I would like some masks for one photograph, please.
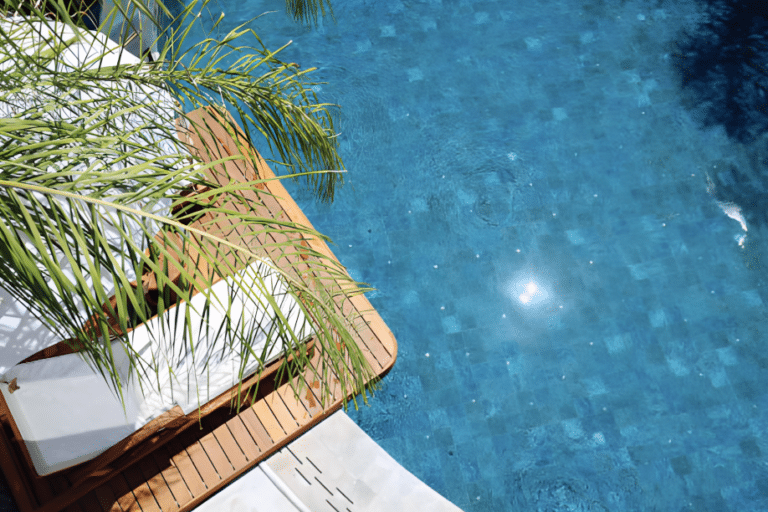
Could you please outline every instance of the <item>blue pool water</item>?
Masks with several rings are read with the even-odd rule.
[[[298,187],[288,185],[314,226],[335,240],[334,251],[353,276],[378,288],[369,298],[399,341],[398,361],[369,406],[348,414],[404,467],[466,511],[768,511],[768,444],[763,434],[768,426],[768,358],[766,349],[765,218],[749,216],[745,233],[728,202],[744,176],[759,176],[762,163],[758,144],[736,144],[721,126],[703,129],[680,90],[672,46],[681,28],[694,26],[702,7],[694,3],[653,1],[541,0],[534,2],[451,0],[335,1],[335,20],[308,31],[289,21],[279,0],[219,1],[229,28],[265,11],[278,9],[253,25],[270,49],[294,41],[281,58],[304,67],[319,66],[320,99],[340,104],[341,151],[348,170],[346,184],[331,207],[320,205]]]
[[[371,405],[349,415],[399,462],[465,511],[768,511],[768,408],[766,358],[765,220],[754,215],[747,232],[716,203],[737,189],[732,176],[753,176],[756,145],[739,145],[727,137],[723,127],[701,128],[682,93],[672,55],[680,29],[693,26],[702,7],[684,2],[545,0],[534,2],[445,0],[335,1],[336,20],[310,32],[294,26],[281,11],[256,21],[256,30],[271,49],[293,40],[283,60],[320,68],[321,98],[341,105],[341,148],[348,170],[347,185],[330,208],[317,204],[297,187],[291,189],[315,226],[336,241],[335,252],[353,276],[379,289],[369,297],[399,341],[399,358]],[[277,8],[273,2],[249,0],[249,10],[221,5],[227,15],[244,17]],[[707,173],[715,187],[708,193]]]

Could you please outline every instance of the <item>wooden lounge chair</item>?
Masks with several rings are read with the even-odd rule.
[[[239,354],[221,340],[221,327],[228,309],[234,321],[233,329],[246,333],[257,356],[251,356],[244,372],[246,377],[280,357],[280,343],[265,347],[268,338],[278,341],[282,335],[276,327],[275,313],[268,304],[264,306],[245,300],[243,291],[235,286],[231,278],[217,282],[209,291],[215,298],[207,312],[208,329],[201,314],[205,306],[205,296],[199,293],[193,297],[190,330],[195,338],[198,363],[176,367],[173,378],[166,372],[160,372],[161,391],[155,388],[139,389],[135,378],[129,381],[127,352],[122,341],[112,342],[112,348],[124,388],[126,407],[125,412],[118,398],[99,374],[94,372],[76,352],[17,364],[5,374],[5,380],[16,384],[0,390],[12,414],[11,421],[20,434],[37,474],[47,475],[92,459],[105,451],[113,457],[101,457],[98,462],[87,466],[86,473],[120,453],[126,445],[136,445],[136,440],[172,422],[178,430],[190,425],[193,414],[198,408],[197,390],[201,395],[199,401],[206,404],[237,384]],[[169,353],[183,342],[184,331],[173,319],[176,313],[174,305],[162,318],[157,316],[129,332],[130,346],[146,360],[157,359],[162,366],[170,364]],[[267,273],[265,264],[255,264],[238,273],[252,281],[256,281],[255,271],[267,276],[268,288],[298,339],[311,340],[312,328],[298,305],[277,276]],[[205,367],[200,363],[207,355],[210,359]]]
[[[233,317],[242,321],[238,328],[254,332],[252,347],[260,356],[251,358],[244,374],[247,378],[263,368],[262,373],[244,381],[242,398],[255,380],[273,377],[279,366],[282,353],[278,343],[268,353],[264,346],[268,336],[275,336],[274,312],[243,301],[242,294],[229,279],[215,283],[210,293],[223,302],[223,307],[214,299],[208,312],[213,329],[206,333],[199,314],[205,303],[205,297],[200,293],[192,299],[192,332],[202,332],[196,349],[218,354],[198,380],[199,367],[189,366],[186,375],[178,371],[171,387],[169,378],[164,378],[162,393],[152,390],[139,391],[135,380],[128,380],[126,352],[121,341],[114,342],[112,347],[125,388],[126,410],[100,375],[91,370],[79,355],[57,347],[56,355],[37,354],[9,370],[5,376],[9,384],[1,387],[5,427],[10,429],[15,451],[21,454],[30,476],[40,479],[65,470],[73,488],[85,485],[97,475],[129,466],[135,457],[127,456],[134,449],[146,455],[148,449],[156,449],[215,410],[225,407],[237,386],[237,364],[235,355],[224,346],[214,347],[225,309],[230,309]],[[154,317],[151,321],[132,330],[129,335],[133,349],[145,356],[163,357],[178,341],[180,334],[173,328],[164,333],[159,327],[160,317]],[[311,326],[280,280],[273,275],[268,280],[270,290],[298,338],[306,341],[301,350],[311,352],[314,343]],[[199,410],[195,391],[199,382],[204,406]],[[241,272],[254,271],[255,264]],[[151,326],[154,336],[147,334]]]
[[[237,387],[227,389],[204,405],[200,411],[190,410],[188,415],[180,406],[173,407],[92,459],[70,468],[60,469],[49,475],[39,474],[9,403],[2,397],[11,389],[0,384],[0,454],[0,464],[17,503],[23,512],[51,512],[65,509],[82,511],[143,509],[148,510],[190,510],[220,488],[340,407],[350,390],[341,388],[331,373],[324,382],[310,381],[315,374],[308,372],[293,378],[305,381],[308,391],[299,401],[293,397],[288,384],[275,378],[281,361],[268,363],[263,372],[246,380],[242,388],[242,397],[258,382],[259,395],[234,417],[225,411]],[[345,314],[357,311],[363,323],[356,328],[360,347],[377,375],[382,375],[390,369],[396,357],[396,345],[391,333],[363,296],[344,298],[344,290],[338,290],[337,307]],[[204,156],[208,161],[232,154],[243,142],[242,134],[222,128],[223,120],[211,111],[202,110],[195,113],[199,123],[217,127],[214,134],[189,134],[191,145],[201,152],[214,146],[219,154]],[[262,199],[264,214],[312,227],[278,181],[263,184],[269,194]],[[248,162],[229,162],[209,171],[209,181],[223,183],[230,179],[245,181],[274,176],[259,157],[256,169]],[[301,261],[311,256],[275,252],[268,242],[254,237],[246,242],[264,248],[264,256],[301,277]],[[24,361],[43,369],[48,358],[79,358],[68,343],[63,342]],[[307,251],[334,256],[321,240],[306,240]],[[312,365],[323,364],[318,347],[310,341],[305,348],[314,354]],[[235,227],[220,226],[222,235],[234,240],[240,235]],[[320,392],[329,389],[333,400],[323,408],[319,403]],[[316,275],[314,281],[334,286],[332,277]],[[202,420],[204,429],[187,429]],[[14,384],[24,390],[24,380],[18,379]],[[239,448],[240,455],[231,451],[230,443]],[[199,459],[200,449],[208,454],[206,459]],[[226,458],[215,453],[223,448]],[[297,236],[286,231],[285,236]],[[232,465],[227,470],[222,464]]]

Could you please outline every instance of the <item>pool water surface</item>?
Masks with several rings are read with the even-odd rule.
[[[319,205],[298,187],[290,188],[314,226],[335,240],[334,251],[353,276],[378,288],[369,298],[399,340],[398,361],[369,407],[349,412],[354,420],[407,469],[466,511],[725,511],[768,510],[768,447],[763,434],[768,426],[765,326],[765,219],[753,218],[742,229],[737,206],[727,204],[734,177],[755,176],[755,147],[730,140],[722,127],[703,128],[682,91],[673,56],[680,29],[695,26],[703,7],[686,2],[608,2],[569,0],[538,1],[335,1],[335,19],[309,32],[291,23],[281,11],[256,21],[256,30],[271,49],[293,40],[282,59],[318,69],[320,99],[340,104],[341,151],[347,167],[347,183],[331,207]],[[277,8],[260,0],[244,16]]]

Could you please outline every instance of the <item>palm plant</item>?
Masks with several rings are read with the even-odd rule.
[[[78,7],[54,0],[44,5],[5,0],[4,13],[26,12],[28,16],[0,23],[0,285],[82,355],[123,398],[124,377],[118,372],[111,342],[122,339],[129,348],[129,329],[178,306],[160,328],[186,333],[166,360],[147,360],[129,349],[130,364],[143,386],[159,387],[164,372],[173,372],[186,357],[207,364],[212,352],[195,355],[196,337],[190,326],[190,299],[195,292],[206,296],[205,307],[197,313],[208,319],[216,298],[207,291],[216,279],[229,278],[246,297],[274,310],[274,328],[268,332],[268,346],[279,344],[297,357],[283,360],[280,370],[290,377],[310,360],[299,339],[277,307],[262,271],[247,278],[235,273],[265,254],[260,248],[223,239],[204,227],[206,215],[229,221],[247,238],[277,234],[270,250],[287,255],[310,252],[311,259],[301,260],[303,280],[293,269],[267,262],[267,268],[278,275],[315,329],[324,371],[335,374],[342,389],[364,393],[373,373],[350,333],[358,319],[340,314],[333,304],[342,288],[349,297],[367,290],[349,278],[339,263],[306,247],[303,238],[328,239],[308,227],[258,215],[258,205],[240,198],[247,195],[268,196],[261,180],[223,186],[210,182],[202,171],[227,160],[257,158],[248,150],[204,165],[179,136],[174,119],[189,120],[180,103],[191,109],[203,106],[236,112],[248,141],[265,141],[289,172],[282,177],[302,178],[321,200],[331,201],[342,177],[331,105],[319,103],[304,72],[280,61],[245,24],[218,39],[208,38],[191,45],[187,38],[209,1],[192,0],[176,15],[160,0],[155,12],[139,0],[127,0],[113,8],[131,20],[129,9],[137,9],[162,30],[158,12],[173,20],[157,42],[154,60],[147,53],[134,60],[81,27]],[[222,324],[207,327],[221,332],[216,350],[235,351],[242,356],[239,379],[242,383],[245,360],[260,356],[253,351],[253,334],[221,303],[227,314]],[[287,0],[289,11],[299,20],[308,21],[330,8],[326,0]],[[151,298],[146,292],[146,272],[150,270],[158,290]],[[63,57],[77,45],[80,63]],[[189,190],[205,191],[191,198]]]

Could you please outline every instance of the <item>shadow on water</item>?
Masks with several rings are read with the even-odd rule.
[[[739,165],[730,164],[711,177],[715,187],[713,193],[718,201],[733,203],[740,206],[747,224],[765,233],[768,226],[768,129],[768,4],[763,0],[699,0],[706,15],[696,26],[683,32],[676,43],[677,49],[673,59],[679,75],[685,106],[703,128],[723,127],[729,138],[743,148],[744,157]]]
[[[707,17],[692,31],[685,32],[677,43],[678,51],[675,57],[675,64],[679,72],[682,86],[688,97],[689,106],[695,113],[700,123],[707,127],[722,125],[730,138],[744,144],[751,143],[768,129],[768,70],[765,65],[768,58],[768,9],[764,0],[703,0],[706,6]]]

